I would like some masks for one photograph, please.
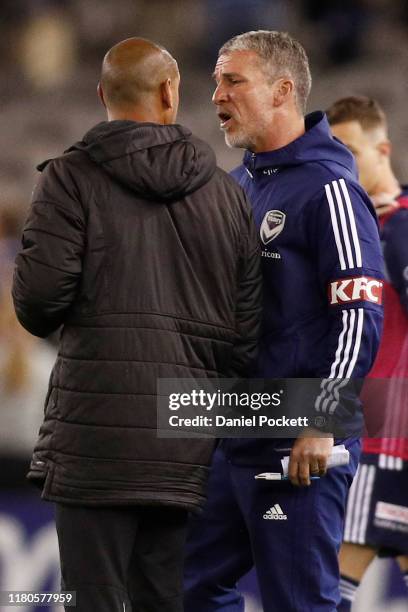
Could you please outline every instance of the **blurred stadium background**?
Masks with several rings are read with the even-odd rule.
[[[241,152],[226,149],[210,102],[213,86],[211,74],[220,44],[233,35],[251,29],[286,29],[301,41],[310,55],[314,84],[308,110],[325,108],[338,97],[353,94],[364,94],[378,98],[389,116],[391,137],[394,147],[394,165],[401,183],[408,182],[407,136],[408,132],[408,0],[2,0],[0,7],[0,40],[2,145],[0,149],[0,568],[0,590],[59,590],[57,545],[52,522],[52,506],[39,502],[37,493],[25,484],[24,476],[41,419],[48,378],[55,354],[55,343],[36,341],[18,327],[13,314],[9,291],[14,257],[18,248],[21,228],[36,178],[35,166],[44,159],[56,156],[81,137],[88,128],[106,118],[95,94],[101,61],[107,49],[120,40],[132,36],[143,36],[161,43],[177,58],[182,76],[180,121],[214,146],[221,166],[228,171],[240,161]],[[354,608],[355,612],[401,612],[408,609],[402,584],[392,562],[383,559],[371,568]],[[259,612],[253,575],[242,581],[247,595],[247,612]],[[14,609],[23,611],[36,609],[22,606]]]

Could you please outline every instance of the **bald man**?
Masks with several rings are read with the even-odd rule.
[[[99,95],[106,108],[109,121],[130,119],[141,122],[150,122],[166,124],[173,123],[176,118],[179,100],[178,92],[180,79],[177,63],[173,57],[163,48],[146,40],[138,38],[131,38],[116,45],[108,51],[103,61],[101,78],[98,88]]]
[[[175,125],[178,103],[179,74],[176,62],[164,48],[143,39],[133,38],[117,44],[105,56],[98,90],[109,120],[98,124],[60,157],[39,165],[42,175],[34,191],[31,209],[24,229],[22,250],[17,258],[13,294],[16,311],[22,325],[34,335],[44,337],[62,326],[59,354],[51,376],[44,419],[27,476],[41,487],[43,499],[56,503],[56,523],[60,549],[63,589],[76,592],[76,612],[182,612],[182,561],[188,513],[198,510],[205,502],[205,489],[213,448],[212,440],[157,436],[156,386],[158,379],[199,378],[244,375],[254,357],[260,311],[260,261],[257,238],[246,197],[233,180],[216,166],[213,151],[181,125]]]

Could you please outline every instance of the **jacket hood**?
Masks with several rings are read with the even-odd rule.
[[[303,135],[284,147],[273,151],[256,154],[246,151],[244,158],[244,165],[251,171],[268,168],[279,168],[287,166],[295,166],[313,162],[334,161],[357,176],[356,164],[354,158],[345,145],[331,134],[330,128],[325,114],[318,111],[306,116],[305,121],[306,130]]]
[[[215,154],[206,143],[193,136],[189,130],[180,125],[162,125],[151,123],[142,123],[125,120],[101,122],[85,134],[84,139],[71,147],[67,151],[79,150],[83,151],[112,177],[146,199],[174,200],[193,192],[209,181],[216,168]]]

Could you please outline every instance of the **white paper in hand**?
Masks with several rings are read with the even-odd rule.
[[[348,451],[343,444],[341,445],[337,445],[333,447],[331,454],[328,458],[327,463],[327,468],[330,468],[345,465],[349,463],[350,456]],[[285,456],[281,461],[282,465],[283,475],[288,475],[288,469],[290,456]]]

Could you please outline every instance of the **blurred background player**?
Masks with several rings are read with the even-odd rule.
[[[383,414],[382,438],[365,438],[360,466],[350,492],[347,510],[344,541],[340,554],[341,584],[342,601],[338,610],[342,612],[350,610],[357,589],[366,570],[376,555],[396,557],[408,587],[408,440],[406,436],[408,422],[407,395],[404,386],[408,371],[408,189],[401,186],[394,173],[390,162],[391,146],[388,136],[386,117],[379,104],[374,99],[353,96],[338,100],[327,111],[333,134],[345,143],[356,158],[361,183],[373,201],[379,220],[387,279],[384,298],[385,315],[383,337],[374,366],[370,373],[370,379],[381,379],[366,386],[365,393],[368,416],[368,427]]]

